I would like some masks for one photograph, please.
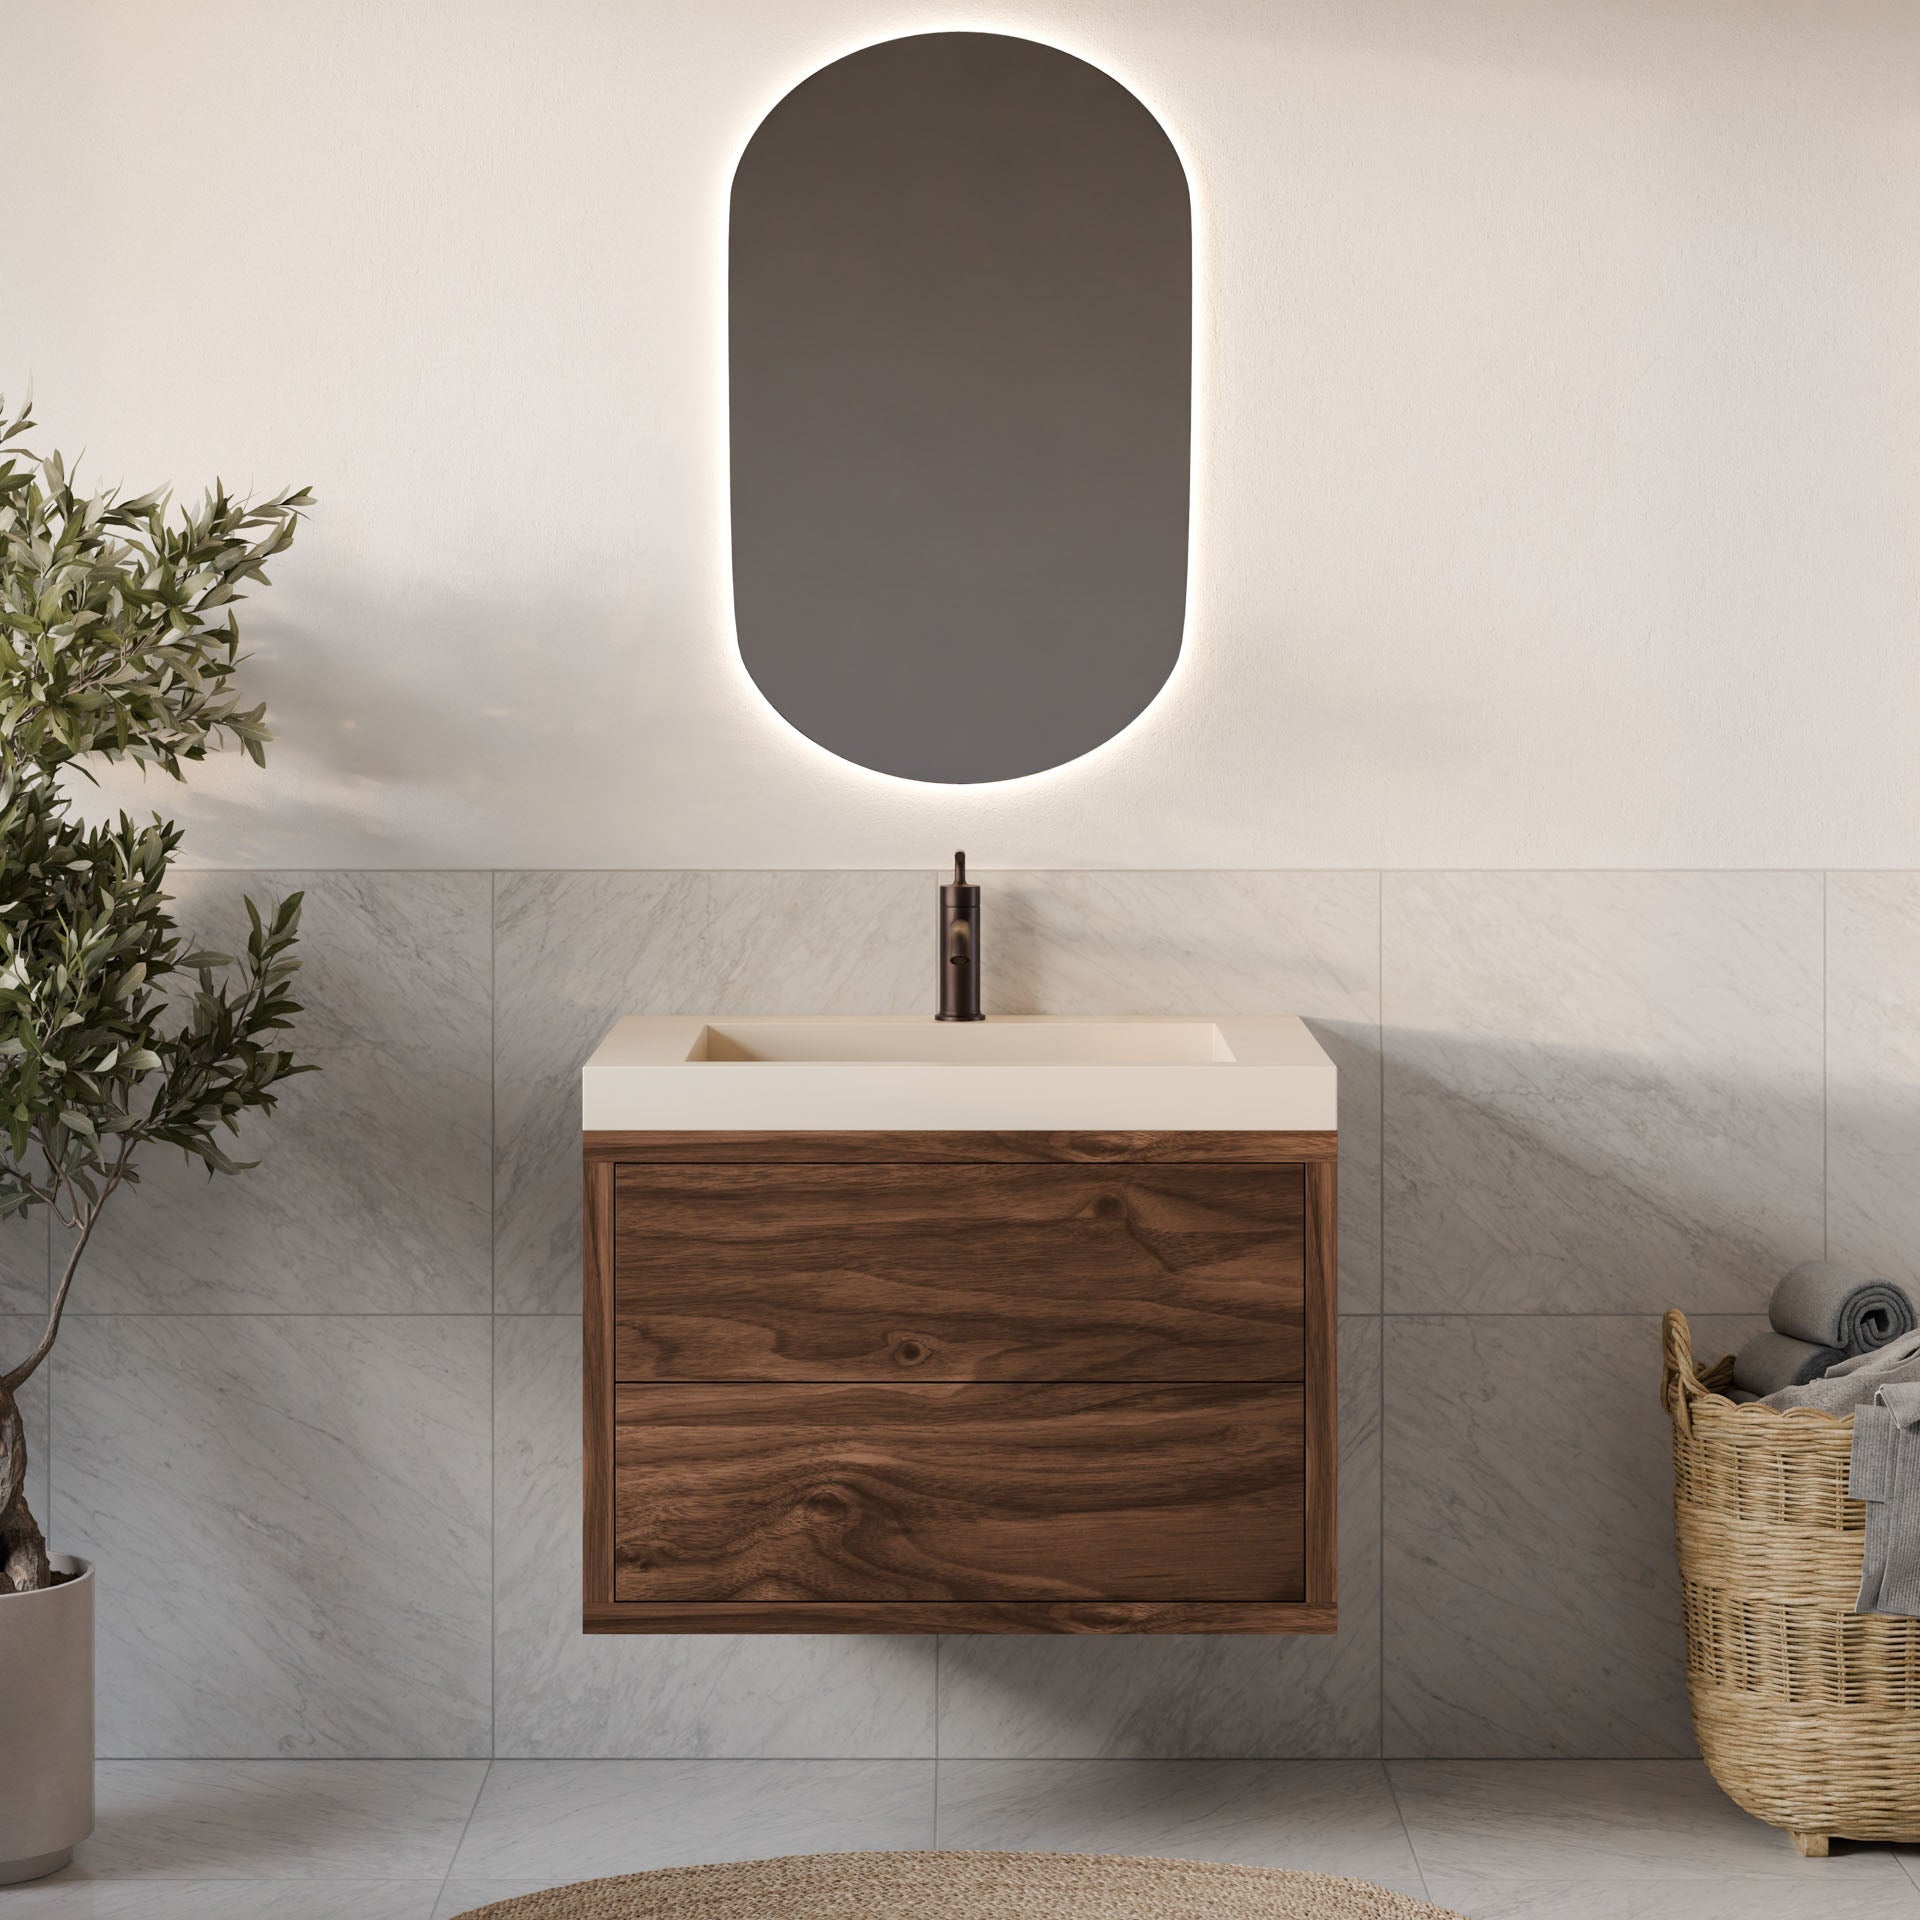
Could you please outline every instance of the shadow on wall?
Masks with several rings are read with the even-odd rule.
[[[291,1081],[274,1116],[243,1118],[234,1152],[260,1165],[239,1179],[211,1179],[176,1154],[155,1154],[138,1188],[117,1198],[90,1247],[81,1308],[128,1311],[475,1312],[490,1305],[490,875],[452,873],[182,874],[176,915],[190,938],[229,952],[246,927],[242,895],[264,904],[298,887],[305,892],[294,1050],[321,1071]]]
[[[272,595],[241,611],[246,692],[265,701],[275,736],[264,775],[237,755],[220,755],[195,772],[187,788],[128,767],[105,770],[100,805],[176,814],[188,823],[186,859],[228,869],[280,864],[286,844],[342,850],[328,864],[379,866],[402,856],[407,867],[472,867],[475,846],[497,845],[528,780],[581,779],[579,805],[591,805],[593,769],[634,762],[652,767],[663,792],[673,791],[676,766],[711,748],[713,732],[695,675],[684,676],[671,700],[650,692],[644,666],[652,612],[564,592],[514,599],[425,582],[345,588],[333,579],[304,583],[298,624],[277,616]],[[630,674],[579,685],[582,659],[630,661]]]
[[[1824,1253],[1824,1129],[1818,1080],[1613,1051],[1390,1027],[1384,1032],[1384,1300],[1388,1312],[1571,1313],[1761,1313],[1773,1284],[1795,1263]]]

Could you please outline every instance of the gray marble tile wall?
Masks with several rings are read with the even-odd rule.
[[[1712,1350],[1738,1343],[1783,1267],[1824,1248],[1920,1274],[1920,874],[987,873],[990,1011],[1300,1011],[1342,1066],[1342,1633],[1333,1639],[583,1638],[578,1634],[577,1066],[618,1013],[644,1010],[922,1011],[934,873],[209,874],[184,887],[183,914],[216,945],[233,935],[240,894],[308,893],[304,1042],[321,1065],[244,1144],[263,1164],[239,1182],[157,1165],[100,1237],[55,1361],[30,1403],[53,1541],[100,1562],[100,1738],[105,1755],[195,1757],[1041,1759],[1682,1755],[1688,1752],[1658,1384],[1658,1311],[1684,1306]],[[0,1340],[27,1339],[60,1250],[37,1224],[0,1231]]]

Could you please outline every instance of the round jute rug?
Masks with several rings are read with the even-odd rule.
[[[1463,1920],[1426,1902],[1358,1880],[1293,1871],[1155,1858],[1045,1853],[906,1851],[801,1856],[659,1870],[555,1888],[476,1908],[460,1920]]]

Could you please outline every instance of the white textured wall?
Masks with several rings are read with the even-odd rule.
[[[108,476],[314,483],[323,501],[254,633],[285,746],[266,779],[223,766],[188,806],[197,858],[217,865],[917,866],[964,842],[982,866],[1853,866],[1920,862],[1920,10],[1903,0],[1201,0],[938,7],[907,0],[380,0],[380,4],[0,0],[11,169],[0,290],[0,389],[34,383],[48,428]],[[1199,537],[1187,658],[1166,696],[1122,741],[1057,774],[986,791],[915,788],[839,765],[773,719],[739,672],[726,619],[721,264],[727,173],[755,118],[805,71],[872,37],[953,25],[1033,32],[1109,67],[1160,113],[1192,164],[1202,256]]]

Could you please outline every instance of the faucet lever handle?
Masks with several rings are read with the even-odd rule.
[[[966,856],[964,851],[957,851],[954,856],[954,875],[953,884],[957,886],[966,884]]]

